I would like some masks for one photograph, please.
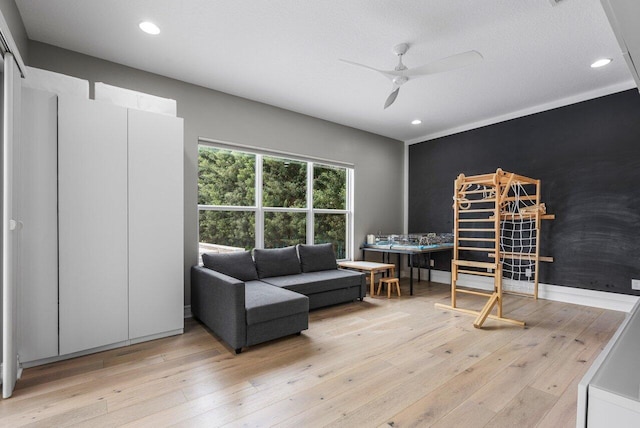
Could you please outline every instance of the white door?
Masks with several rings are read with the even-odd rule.
[[[59,336],[60,354],[67,354],[128,340],[128,319],[127,188],[127,113],[126,108],[79,98],[60,95],[58,109],[58,129],[59,271]]]
[[[17,285],[18,353],[21,363],[38,360],[58,355],[58,233],[57,202],[57,95],[48,92],[27,88],[22,88],[21,143],[15,150],[14,166],[15,208],[21,226],[18,230],[17,239],[18,243],[16,279]]]
[[[3,399],[11,396],[16,382],[18,369],[17,365],[16,310],[16,302],[15,263],[17,223],[14,212],[13,203],[13,148],[19,144],[20,120],[20,112],[21,76],[13,55],[5,52],[4,58],[3,85],[3,116],[2,129],[3,133],[2,172],[2,279],[2,392]]]
[[[129,334],[131,339],[171,332],[183,329],[184,280],[183,265],[183,119],[131,109],[129,113],[129,325]]]

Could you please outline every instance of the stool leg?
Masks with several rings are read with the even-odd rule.
[[[382,280],[379,281],[381,282],[379,282],[377,290],[376,295],[380,295],[380,293],[382,285]],[[372,288],[373,290],[373,287]]]
[[[400,297],[401,296],[400,285],[398,281],[396,284],[398,297]]]
[[[389,282],[387,285],[387,289],[388,299],[390,299],[391,294],[391,290],[393,286],[393,282]]]

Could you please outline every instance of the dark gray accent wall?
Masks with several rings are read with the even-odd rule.
[[[542,180],[542,202],[546,203],[547,211],[556,215],[556,220],[543,222],[541,254],[555,257],[555,263],[540,263],[540,279],[542,283],[638,295],[638,291],[631,290],[631,278],[640,279],[640,96],[635,89],[413,145],[409,149],[409,231],[453,231],[452,197],[454,180],[458,174],[472,175],[494,172],[497,168]],[[450,257],[439,253],[436,257],[436,268],[450,271]]]
[[[185,301],[190,303],[189,268],[197,262],[198,227],[197,220],[197,144],[200,137],[308,156],[354,163],[355,208],[355,242],[356,250],[367,234],[377,230],[402,230],[403,210],[404,144],[395,140],[213,90],[34,41],[29,42],[30,55],[28,65],[89,80],[92,91],[94,82],[99,81],[121,87],[177,100],[178,116],[184,118],[185,150],[184,154],[185,240]],[[383,163],[391,167],[378,168]],[[388,205],[398,209],[389,210]]]

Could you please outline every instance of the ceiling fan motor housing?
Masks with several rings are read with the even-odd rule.
[[[409,44],[405,43],[402,43],[395,46],[394,46],[393,50],[394,54],[399,55],[404,55],[407,51],[409,47]]]

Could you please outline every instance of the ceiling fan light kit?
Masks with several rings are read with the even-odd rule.
[[[342,62],[376,71],[389,79],[393,85],[391,93],[387,98],[384,104],[384,110],[392,105],[398,96],[400,87],[412,79],[428,75],[452,70],[470,65],[483,59],[482,55],[478,52],[473,50],[450,56],[422,66],[409,69],[403,64],[402,59],[403,55],[407,52],[410,46],[408,43],[402,43],[393,47],[392,51],[398,58],[398,63],[393,70],[382,70],[366,65],[347,60],[341,59]]]

